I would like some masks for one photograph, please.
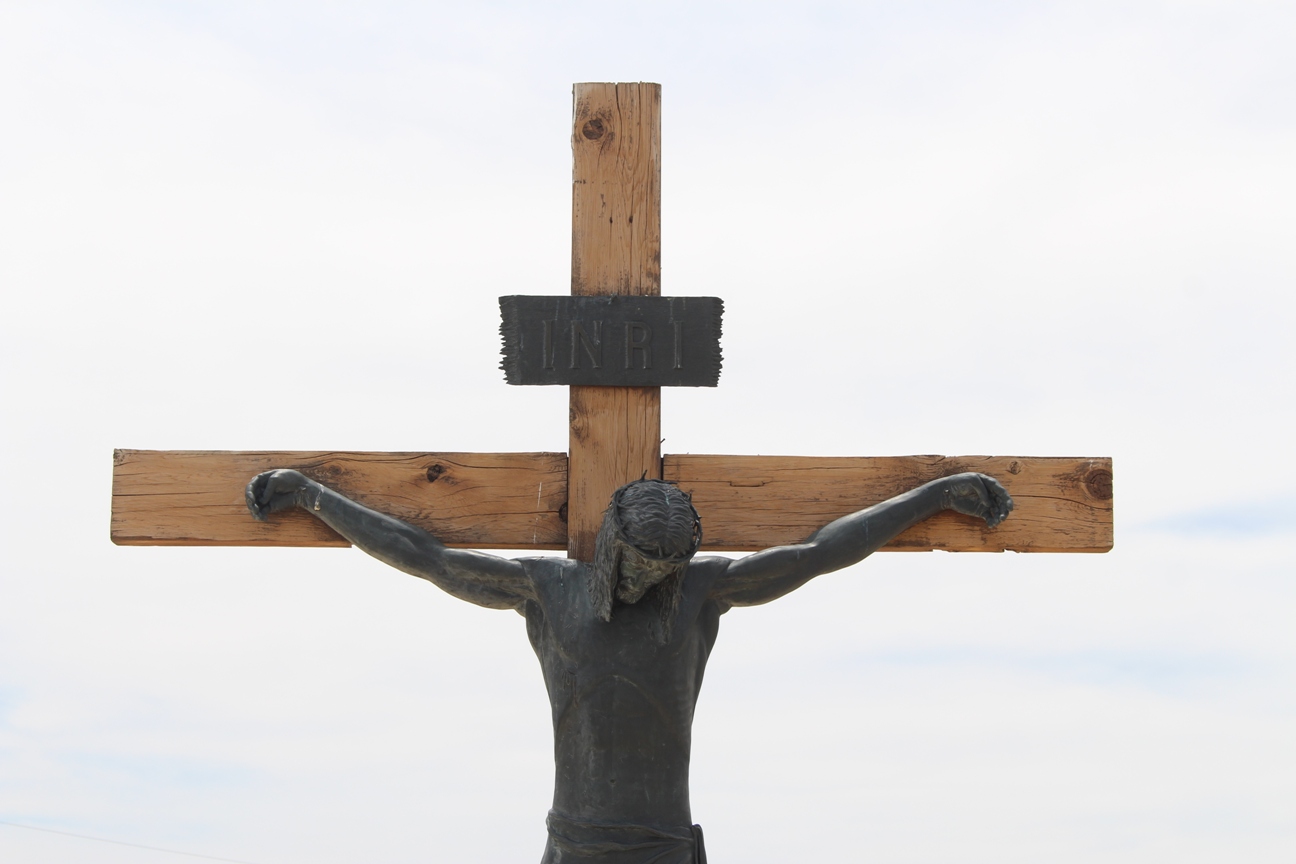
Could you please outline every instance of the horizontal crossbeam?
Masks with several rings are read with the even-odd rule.
[[[838,457],[736,456],[684,455],[665,457],[663,477],[691,493],[703,521],[706,548],[736,551],[754,550],[801,541],[828,522],[942,476],[975,470],[1000,480],[1014,500],[1016,508],[1007,520],[991,530],[980,520],[946,511],[897,536],[884,550],[932,551],[1105,552],[1113,546],[1112,462],[1105,458],[960,456]]]
[[[293,467],[361,503],[425,528],[452,547],[498,549],[566,549],[567,456],[561,453],[394,453],[271,451],[161,451],[117,450],[115,454],[111,538],[118,545],[347,546],[346,541],[306,513],[289,511],[261,524],[250,517],[243,502],[244,486],[260,470]],[[998,478],[1013,496],[1017,507],[1008,521],[991,531],[974,518],[945,513],[912,528],[885,548],[891,550],[1102,552],[1112,547],[1112,480],[1110,459],[1034,457],[811,457],[668,455],[663,460],[663,476],[691,493],[703,520],[706,550],[746,551],[801,541],[827,522],[938,477],[963,471],[980,471]]]
[[[566,549],[567,455],[560,453],[425,453],[237,451],[162,451],[116,450],[114,456],[112,542],[122,545],[348,546],[348,542],[306,512],[293,511],[277,515],[263,523],[251,519],[244,502],[244,488],[254,475],[273,468],[293,468],[365,505],[427,529],[448,545],[465,548]]]

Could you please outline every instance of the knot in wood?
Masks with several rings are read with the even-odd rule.
[[[582,135],[587,139],[593,141],[600,139],[605,133],[605,126],[602,119],[597,117],[591,119],[584,124],[582,130]]]
[[[1095,499],[1104,501],[1111,500],[1113,496],[1113,476],[1111,471],[1100,468],[1095,468],[1086,474],[1083,481],[1086,491]]]

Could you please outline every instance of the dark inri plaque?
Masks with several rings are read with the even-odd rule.
[[[720,338],[723,301],[714,297],[604,296],[510,296],[501,297],[502,368],[509,385],[717,386],[721,366]]]

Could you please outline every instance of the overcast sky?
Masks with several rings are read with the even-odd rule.
[[[553,781],[548,702],[519,616],[474,608],[350,550],[115,548],[108,539],[112,449],[566,450],[566,401],[562,388],[508,388],[498,369],[498,295],[569,290],[571,83],[646,79],[663,84],[663,293],[725,298],[725,367],[719,388],[663,395],[666,453],[1111,455],[1115,460],[1116,549],[1105,556],[882,554],[769,605],[724,617],[694,725],[693,806],[713,862],[1288,862],[1296,859],[1296,464],[1289,456],[1296,427],[1296,7],[1278,2],[563,3],[5,2],[0,9],[0,442],[8,455],[0,512],[0,860],[29,862],[179,862],[195,858],[33,830],[45,829],[262,864],[539,860]]]

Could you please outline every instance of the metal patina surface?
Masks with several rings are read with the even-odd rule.
[[[427,580],[456,597],[489,608],[512,609],[524,616],[529,639],[539,659],[551,705],[554,741],[555,783],[544,862],[600,861],[606,864],[692,864],[704,860],[700,828],[693,825],[689,794],[692,720],[705,669],[718,634],[720,617],[732,607],[763,604],[789,593],[816,576],[857,563],[909,527],[947,509],[978,518],[991,529],[1007,517],[1014,503],[999,483],[983,474],[965,473],[935,480],[874,506],[833,521],[802,543],[772,548],[740,558],[694,556],[702,541],[702,521],[686,493],[661,480],[638,480],[617,490],[605,514],[592,561],[550,557],[512,559],[447,547],[427,531],[361,505],[292,469],[281,469],[258,474],[247,486],[246,501],[252,516],[264,520],[277,511],[299,508],[319,519],[367,553],[403,571]]]
[[[722,361],[720,345],[723,302],[716,297],[606,296],[535,296],[513,295],[501,297],[502,368],[509,384],[524,385],[665,386],[715,387],[718,383]]]

